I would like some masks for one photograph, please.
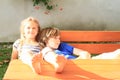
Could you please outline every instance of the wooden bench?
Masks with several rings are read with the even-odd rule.
[[[42,71],[41,75],[34,73],[28,65],[24,64],[19,60],[14,60],[10,62],[6,72],[3,78],[3,80],[49,80],[47,79],[52,80],[120,80],[120,59],[106,60],[98,60],[88,59],[84,60],[80,59],[78,60],[68,60],[64,70],[62,74],[56,74],[53,69],[52,66],[45,62],[42,62]],[[120,43],[119,45],[120,37],[120,31],[70,31],[72,30],[67,31],[63,30],[62,32],[61,30],[61,40],[69,43],[69,44],[81,49],[86,50],[92,54],[100,54],[100,53],[113,51],[119,48],[120,48]]]
[[[119,48],[120,48],[120,42],[119,44],[120,40],[120,38],[119,34],[120,36],[120,31],[61,31],[61,40],[67,42],[68,42],[72,45],[81,49],[86,50],[92,54],[100,54],[104,52],[110,52],[115,50]]]

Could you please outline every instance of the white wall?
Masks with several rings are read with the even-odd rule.
[[[19,30],[20,22],[25,18],[29,16],[32,16],[38,18],[39,22],[40,20],[41,27],[45,27],[47,26],[54,25],[59,28],[62,29],[87,30],[120,30],[120,1],[118,0],[51,0],[53,1],[52,4],[54,4],[59,5],[49,12],[49,14],[45,14],[47,11],[44,6],[40,6],[40,9],[38,10],[34,9],[33,5],[32,0],[1,0],[0,3],[0,19],[0,42],[8,42],[15,41],[18,37],[19,39]],[[62,9],[62,10],[59,9],[63,8]]]

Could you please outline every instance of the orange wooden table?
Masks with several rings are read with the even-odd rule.
[[[63,73],[59,74],[56,74],[53,69],[52,66],[45,62],[42,63],[43,67],[42,65],[42,73],[39,75],[33,72],[29,66],[25,64],[24,64],[19,60],[15,60],[11,61],[7,70],[3,78],[3,80],[120,80],[120,60],[95,60],[89,59],[91,60],[87,59],[89,60],[68,60],[67,65],[66,65],[64,70]]]

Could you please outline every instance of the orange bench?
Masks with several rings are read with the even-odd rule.
[[[44,71],[40,74],[42,75],[38,75],[32,71],[30,67],[28,65],[24,64],[19,60],[14,60],[10,62],[6,72],[3,78],[3,80],[49,80],[47,79],[54,80],[93,80],[119,80],[120,78],[120,59],[112,60],[98,60],[88,59],[84,60],[78,59],[80,60],[68,60],[64,70],[62,74],[56,74],[50,64],[49,64],[45,62],[42,63],[42,71]],[[69,43],[69,44],[84,50],[86,50],[92,54],[99,54],[105,52],[113,51],[119,48],[120,48],[120,43],[119,45],[120,37],[119,35],[120,33],[119,31],[69,31],[71,30],[67,31],[63,30],[62,32],[61,30],[61,40]]]
[[[104,52],[110,52],[115,50],[119,48],[120,48],[120,42],[119,44],[120,40],[120,38],[119,34],[120,36],[120,31],[61,31],[61,40],[67,42],[76,47],[81,49],[86,50],[92,54],[100,54]]]

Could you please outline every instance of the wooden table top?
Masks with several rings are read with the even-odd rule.
[[[52,80],[120,80],[120,59],[116,60],[97,60],[87,59],[83,60],[79,59],[80,60],[68,60],[68,61],[63,72],[64,73],[58,74],[57,75],[54,71],[53,67],[49,64],[45,62],[42,63],[42,73],[39,75],[33,72],[31,68],[28,65],[24,64],[19,60],[15,60],[11,61],[7,70],[3,78],[3,80],[49,80],[47,79]]]

